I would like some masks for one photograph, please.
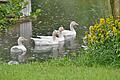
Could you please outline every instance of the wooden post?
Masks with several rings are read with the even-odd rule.
[[[32,22],[24,22],[20,24],[20,36],[22,36],[28,39],[30,39],[30,38],[32,35]]]

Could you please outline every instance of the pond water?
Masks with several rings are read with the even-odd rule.
[[[17,45],[17,40],[19,36],[22,36],[26,38],[27,39],[29,40],[23,43],[26,47],[27,48],[27,52],[25,56],[24,57],[26,61],[24,62],[33,61],[38,61],[45,60],[53,58],[63,57],[64,56],[70,52],[74,51],[78,49],[79,49],[80,46],[75,38],[71,38],[71,39],[59,44],[60,45],[50,46],[38,46],[34,45],[34,42],[30,39],[32,36],[32,22],[24,22],[26,23],[22,23],[18,25],[15,25],[15,28],[9,31],[5,34],[3,35],[5,36],[1,36],[0,41],[0,59],[5,62],[7,62],[11,60],[12,60],[10,53],[10,48],[15,45]]]
[[[11,60],[10,52],[10,48],[14,45],[17,45],[17,40],[19,36],[23,36],[29,40],[23,44],[27,47],[27,53],[24,58],[26,59],[26,63],[28,61],[38,61],[45,60],[51,58],[63,57],[64,56],[70,52],[74,51],[79,51],[81,47],[80,46],[82,43],[82,38],[84,35],[85,28],[89,27],[89,25],[91,25],[101,17],[105,17],[109,16],[111,12],[109,2],[109,0],[68,0],[32,0],[32,11],[36,11],[34,10],[38,8],[42,9],[41,15],[40,15],[36,21],[31,22],[27,22],[16,25],[15,26],[12,30],[6,31],[6,33],[5,34],[0,36],[0,61],[2,61],[7,62]],[[65,27],[65,29],[69,29],[69,25],[72,20],[75,20],[79,25],[76,29],[77,33],[77,37],[74,39],[70,39],[69,41],[65,41],[65,43],[58,46],[36,46],[34,45],[32,40],[29,39],[32,37],[36,37],[36,35],[51,35],[53,30],[58,29],[61,25]]]

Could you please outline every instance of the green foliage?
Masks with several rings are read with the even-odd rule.
[[[28,3],[23,1],[25,0],[8,0],[8,2],[4,4],[0,4],[0,32],[5,30],[6,29],[10,28],[8,27],[10,26],[16,23],[16,22],[20,17],[21,15],[22,17],[22,13],[20,12],[27,4]]]
[[[32,12],[30,16],[30,18],[35,19],[39,18],[37,17],[41,15],[41,9],[36,9],[36,11]]]
[[[69,25],[72,20],[74,20],[80,24],[80,26],[83,25],[88,25],[93,23],[94,21],[92,20],[95,20],[100,17],[104,16],[108,16],[109,14],[109,10],[107,9],[108,5],[104,4],[108,2],[109,1],[99,0],[101,1],[92,0],[94,1],[82,0],[32,0],[32,11],[35,11],[35,9],[40,8],[42,11],[41,16],[39,16],[38,20],[34,22],[33,23],[34,28],[33,29],[33,33],[34,37],[36,35],[51,35],[53,30],[57,29],[62,25],[65,29],[69,29]],[[77,31],[77,32],[81,34],[77,34],[81,36],[82,36],[81,32],[82,32],[82,30],[80,31],[79,27]]]
[[[105,43],[103,42],[111,38],[112,37],[118,37],[120,34],[120,30],[119,32],[120,28],[120,20],[119,22],[120,19],[119,18],[115,20],[114,20],[112,16],[109,18],[105,18],[107,19],[101,18],[99,22],[94,25],[89,27],[89,31],[85,33],[85,37],[83,39],[85,43],[88,43],[88,46],[96,43]]]
[[[90,48],[84,52],[86,53],[85,55],[87,56],[87,60],[86,58],[88,64],[92,65],[93,64],[109,65],[119,66],[120,68],[120,18],[118,17],[117,19],[113,19],[113,17],[109,17],[111,18],[107,18],[105,19],[101,18],[99,23],[94,24],[96,25],[90,26],[88,33],[86,33],[84,40],[85,43],[89,43],[86,45]]]
[[[11,26],[17,23],[18,21],[23,19],[24,21],[24,18],[27,18],[25,17],[23,15],[21,12],[23,8],[24,9],[27,4],[28,6],[28,2],[23,0],[8,0],[8,2],[4,4],[0,4],[0,32],[4,32],[6,29],[11,28]],[[40,14],[41,10],[40,9],[36,9],[36,11],[31,13],[31,14],[28,18],[30,19],[33,18],[31,19],[36,19],[39,14]]]

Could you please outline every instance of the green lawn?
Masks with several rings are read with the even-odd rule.
[[[74,65],[68,66],[70,65],[60,66],[50,65],[47,63],[35,63],[31,64],[27,64],[13,65],[5,65],[1,64],[0,67],[0,80],[120,80],[120,69],[113,68],[109,67],[105,68],[107,67],[86,67],[80,66],[78,67]]]

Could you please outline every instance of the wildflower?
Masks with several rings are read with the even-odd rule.
[[[115,33],[116,31],[117,33],[117,31],[116,27],[113,27],[112,31]]]
[[[89,29],[91,33],[93,26],[90,26]]]
[[[109,24],[110,24],[110,18],[106,18],[106,23]]]
[[[103,18],[100,19],[100,24],[105,24],[105,19]]]

